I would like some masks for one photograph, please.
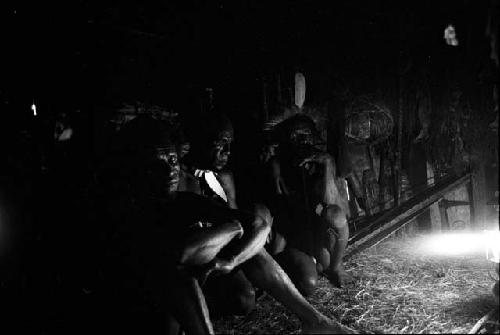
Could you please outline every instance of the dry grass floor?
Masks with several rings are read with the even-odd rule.
[[[492,287],[497,276],[494,270],[494,264],[487,260],[483,253],[454,256],[425,255],[417,250],[422,237],[399,239],[388,239],[370,249],[353,257],[346,266],[349,272],[358,277],[358,281],[351,286],[343,289],[334,288],[322,277],[319,287],[309,301],[324,314],[338,319],[343,323],[356,329],[382,333],[412,334],[425,333],[468,333],[479,319],[495,307],[492,291]],[[214,322],[215,332],[221,334],[288,334],[300,332],[298,320],[273,299],[269,296],[264,296],[254,311],[245,317],[226,317]],[[498,320],[491,329],[498,329]]]

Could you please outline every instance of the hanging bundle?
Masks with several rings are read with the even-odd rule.
[[[144,103],[138,101],[133,104],[123,103],[120,108],[116,109],[112,114],[110,121],[110,123],[114,126],[115,130],[119,130],[123,124],[130,121],[136,117],[140,115],[148,115],[158,120],[166,121],[172,124],[176,122],[178,114],[173,111],[163,107],[156,105],[148,105]]]

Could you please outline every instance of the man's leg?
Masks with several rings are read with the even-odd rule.
[[[321,219],[323,222],[322,227],[326,227],[327,233],[326,231],[327,242],[323,236],[318,236],[316,244],[325,246],[329,254],[329,261],[327,264],[324,249],[319,251],[317,257],[322,264],[323,270],[333,284],[340,287],[352,282],[353,278],[344,270],[343,263],[343,258],[345,250],[347,246],[349,235],[349,230],[346,215],[338,205],[329,205],[322,210]],[[324,230],[321,234],[325,234]]]
[[[181,331],[180,326],[176,319],[175,319],[171,313],[167,313],[166,318],[166,335],[179,335],[182,330]]]
[[[283,269],[279,265],[263,248],[258,254],[246,263],[242,267],[249,280],[256,286],[264,290],[281,303],[298,317],[302,323],[302,332],[307,333],[356,333],[356,332],[334,320],[328,318],[315,309],[299,292]]]
[[[287,274],[303,296],[307,297],[313,294],[316,287],[318,276],[315,263],[313,257],[295,248],[291,247],[286,249],[281,253],[275,256],[274,256],[276,260]]]
[[[241,270],[237,270],[225,275],[209,278],[203,288],[203,290],[206,294],[209,308],[212,315],[245,315],[252,311],[255,306],[255,291],[252,285]]]
[[[292,208],[280,208],[276,213],[274,220],[276,224],[276,230],[271,244],[267,249],[284,270],[298,289],[300,293],[306,297],[314,293],[318,279],[318,273],[314,257],[315,245],[315,235],[310,223],[308,210],[302,204],[296,203]]]
[[[160,296],[164,298],[164,302],[168,302],[168,308],[171,314],[179,324],[181,329],[187,334],[198,334],[203,335],[210,334],[214,334],[214,332],[205,299],[197,280],[191,276],[178,270],[169,271],[168,278],[162,275],[154,276],[153,283],[149,282],[149,287],[154,288],[152,294],[163,292]],[[175,325],[169,323],[171,317],[167,314],[167,324],[169,329],[173,329]],[[169,287],[161,287],[161,285]]]

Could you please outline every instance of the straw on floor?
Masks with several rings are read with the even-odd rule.
[[[309,301],[322,312],[330,317],[334,317],[352,328],[380,333],[416,334],[421,333],[468,333],[481,318],[495,307],[492,289],[495,280],[494,263],[487,260],[483,254],[473,254],[457,256],[432,256],[419,253],[417,246],[422,237],[399,239],[388,239],[372,248],[353,257],[346,265],[349,272],[358,277],[357,283],[342,289],[332,287],[326,279],[322,277],[318,288]],[[300,332],[300,325],[297,318],[268,295],[259,301],[256,309],[245,317],[225,317],[214,322],[215,333],[232,334],[280,334]],[[489,321],[489,333],[499,333],[498,316]]]

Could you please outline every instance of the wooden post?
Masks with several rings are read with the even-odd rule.
[[[276,84],[277,82],[277,110],[281,111],[282,103],[283,99],[282,98],[281,78],[281,69],[280,72],[278,74]]]
[[[263,88],[262,86],[263,92],[263,120],[264,118],[263,122],[267,122],[269,118],[268,104],[267,99],[267,85],[268,87],[267,81],[265,76],[262,76],[262,82]]]
[[[450,230],[450,227],[447,212],[447,208],[444,203],[442,199],[438,204],[440,214],[441,224],[441,229],[442,231],[446,231]]]
[[[394,196],[395,200],[395,206],[398,206],[400,204],[401,192],[401,179],[402,157],[402,142],[403,130],[402,132],[403,124],[403,94],[402,90],[403,82],[403,76],[401,73],[399,76],[398,105],[398,122],[397,137],[396,160],[396,165],[394,177],[395,177],[395,192]]]
[[[480,162],[474,170],[472,174],[472,201],[474,222],[473,229],[476,230],[485,228],[487,224],[487,202],[486,189],[485,162]]]
[[[470,209],[470,223],[472,227],[475,227],[476,225],[475,221],[474,202],[473,189],[472,184],[473,186],[472,173],[468,183],[466,187],[467,187],[468,198]]]
[[[395,168],[394,179],[395,195],[394,193],[395,205],[396,207],[400,205],[401,201],[401,180],[402,158],[403,132],[403,79],[404,73],[403,68],[402,49],[400,48],[398,56],[397,67],[398,65],[398,114],[396,146],[395,159]],[[399,17],[399,25],[400,29],[399,34],[399,44],[404,46],[405,38],[403,28],[406,24],[404,17]]]
[[[442,230],[442,222],[441,218],[442,216],[440,208],[438,203],[433,203],[429,208],[430,212],[431,228],[432,231],[438,231]],[[431,187],[435,184],[434,170],[431,163],[427,161],[427,185]]]
[[[386,209],[385,206],[386,196],[385,198],[386,192],[386,171],[385,173],[386,165],[386,149],[382,149],[382,152],[380,158],[380,164],[378,181],[379,189],[379,200],[378,198],[379,205],[381,209],[382,210]]]

